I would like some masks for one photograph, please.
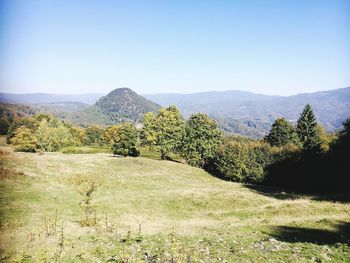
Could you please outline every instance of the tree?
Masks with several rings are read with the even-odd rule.
[[[316,146],[317,146],[319,142],[316,131],[317,124],[315,116],[313,111],[310,105],[308,103],[303,110],[297,122],[297,133],[304,149],[308,150],[312,149]]]
[[[168,153],[173,152],[179,149],[181,144],[181,140],[183,136],[184,128],[184,121],[182,116],[179,110],[174,106],[169,106],[169,107],[160,109],[156,117],[154,117],[150,114],[146,115],[146,119],[144,119],[144,127],[142,133],[143,134],[142,138],[146,141],[146,145],[152,146],[156,148],[160,153],[161,159],[165,159]]]
[[[316,136],[318,139],[318,143],[317,147],[320,153],[324,153],[328,152],[332,143],[332,142],[336,140],[336,135],[333,133],[328,133],[325,129],[321,124],[317,124],[316,129]]]
[[[124,123],[120,125],[119,125],[117,130],[112,139],[112,148],[113,154],[121,155],[126,156],[131,156],[135,157],[139,156],[139,152],[137,148],[138,140],[138,133],[135,127],[132,123]]]
[[[120,125],[114,125],[106,128],[103,135],[103,142],[108,145],[112,145],[113,143],[114,142],[119,140],[119,131]]]
[[[30,129],[24,126],[19,126],[16,130],[15,136],[11,138],[11,143],[15,146],[15,150],[17,151],[30,152],[36,152],[36,139],[34,135]]]
[[[102,139],[104,130],[100,128],[100,127],[96,125],[93,125],[86,128],[85,133],[85,144],[92,145],[101,145],[103,141]]]
[[[18,118],[13,121],[10,126],[7,133],[7,143],[11,143],[11,139],[16,135],[16,132],[19,127],[23,126],[27,128],[28,128],[33,134],[39,125],[39,122],[34,118],[26,118],[22,117],[24,118]]]
[[[277,118],[272,125],[269,134],[265,137],[266,141],[270,143],[273,146],[284,146],[290,143],[295,144],[297,144],[298,140],[298,136],[295,130],[295,129],[286,119],[282,118]]]
[[[68,128],[64,126],[64,124],[59,120],[55,118],[50,119],[49,121],[45,118],[43,118],[40,123],[35,133],[37,148],[41,151],[47,151],[52,152],[57,151],[63,147],[68,146],[74,144],[74,139]]]
[[[69,130],[72,136],[73,136],[75,146],[76,145],[82,145],[84,143],[85,137],[85,130],[84,128],[71,126],[70,128],[69,126]]]
[[[141,145],[150,147],[155,146],[157,137],[156,132],[156,117],[153,112],[149,112],[145,114],[143,118],[143,127],[140,133],[140,137]]]
[[[214,157],[216,151],[220,143],[221,137],[221,133],[215,121],[211,119],[205,114],[201,113],[192,114],[189,119],[186,123],[182,149],[183,154],[187,160],[191,165],[202,167],[206,164],[208,159]]]
[[[266,167],[273,161],[274,151],[274,147],[271,147],[268,143],[261,141],[255,141],[250,139],[237,137],[229,137],[223,139],[223,142],[220,146],[213,160],[213,172],[224,179],[232,181],[248,183],[261,183],[264,179]]]
[[[0,135],[6,135],[10,126],[10,124],[8,120],[4,118],[0,118]]]

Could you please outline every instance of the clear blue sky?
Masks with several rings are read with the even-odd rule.
[[[197,0],[152,1],[62,0],[0,0],[0,90],[4,92],[105,93],[116,88],[126,86],[140,93],[160,93],[175,92],[186,93],[202,91],[238,89],[267,94],[277,94],[284,95],[345,87],[350,85],[350,0],[333,0],[249,1]]]

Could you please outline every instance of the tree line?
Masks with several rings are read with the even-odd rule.
[[[261,184],[272,185],[294,191],[326,192],[349,191],[343,187],[349,182],[349,178],[346,174],[346,164],[349,160],[350,152],[349,133],[350,121],[345,121],[343,130],[336,134],[327,133],[317,121],[311,106],[306,105],[295,125],[283,118],[276,119],[272,125],[270,131],[264,139],[256,140],[235,136],[223,136],[216,122],[205,114],[201,113],[192,114],[186,121],[175,106],[160,109],[156,114],[150,112],[144,115],[142,126],[137,128],[133,123],[124,123],[103,128],[95,125],[85,128],[73,126],[51,116],[42,114],[36,115],[30,118],[17,118],[8,126],[7,137],[8,143],[12,143],[17,151],[57,151],[70,145],[107,146],[115,154],[125,156],[139,156],[141,147],[146,147],[159,154],[159,159],[169,159],[171,154],[181,155],[190,165],[203,168],[222,179],[249,184]]]

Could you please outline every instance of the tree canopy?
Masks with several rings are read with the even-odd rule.
[[[312,109],[311,105],[307,104],[303,110],[297,122],[297,126],[296,130],[300,140],[304,149],[311,149],[318,145],[319,141],[317,135],[316,128],[317,130],[317,125],[316,118]]]
[[[213,158],[219,146],[221,137],[221,133],[215,121],[211,119],[205,114],[201,113],[192,114],[186,123],[183,141],[183,145],[182,150],[183,154],[189,163],[196,166],[203,167],[207,162],[208,158]]]
[[[298,142],[298,136],[294,127],[284,118],[279,118],[274,121],[274,122],[271,127],[269,134],[265,138],[267,142],[268,142],[273,146],[283,146],[288,144],[289,143],[294,143],[294,144]]]

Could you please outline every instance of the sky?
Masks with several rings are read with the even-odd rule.
[[[162,93],[191,93],[204,91],[243,90],[264,94],[285,95],[341,88],[350,86],[350,0],[295,0],[291,1],[269,0],[252,1],[216,0],[137,1],[99,0],[0,0],[0,92],[27,93],[39,92],[72,94],[87,93],[107,93],[115,88],[128,87],[141,94]]]

